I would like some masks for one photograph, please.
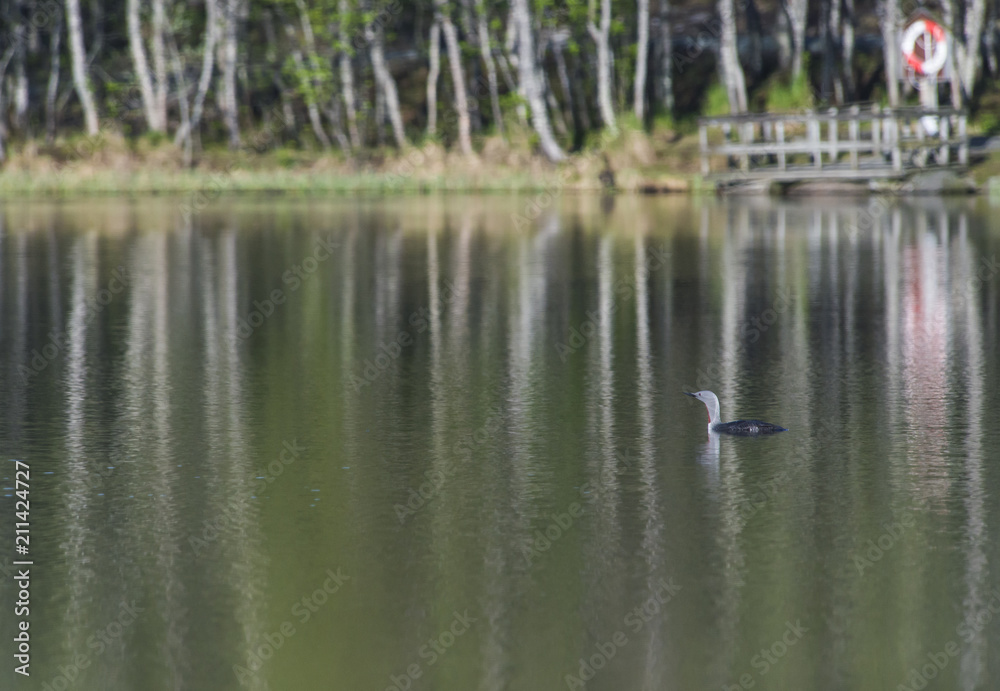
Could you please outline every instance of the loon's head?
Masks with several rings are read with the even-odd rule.
[[[706,390],[695,392],[696,393],[684,392],[685,394],[693,397],[701,401],[706,406],[709,418],[709,425],[713,425],[719,421],[720,411],[720,406],[718,398],[713,392]]]

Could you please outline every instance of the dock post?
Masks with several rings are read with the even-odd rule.
[[[707,125],[704,123],[699,123],[699,138],[701,154],[701,167],[702,175],[708,175],[710,171],[709,164],[708,142],[707,133]]]
[[[967,123],[967,116],[964,112],[959,114],[958,119],[958,135],[960,140],[958,154],[958,160],[960,165],[964,166],[968,166],[969,150],[969,146],[966,129]]]
[[[950,116],[941,116],[940,121],[939,136],[941,141],[941,145],[939,149],[938,158],[939,165],[948,165],[950,157]]]
[[[881,160],[883,155],[881,142],[882,126],[882,120],[880,116],[880,109],[878,104],[872,105],[872,131],[873,147],[875,155]]]
[[[808,124],[807,124],[813,159],[814,167],[818,169],[822,169],[822,152],[820,144],[820,125],[815,113],[809,112],[808,117]]]
[[[837,108],[830,108],[828,115],[832,118],[828,122],[828,135],[830,142],[830,150],[829,152],[831,163],[836,164],[839,157],[838,141],[839,135],[839,121],[837,117],[838,112]]]
[[[850,108],[851,119],[849,122],[849,139],[851,144],[850,157],[850,165],[853,170],[858,169],[858,153],[860,108],[856,105]]]
[[[898,173],[902,171],[902,157],[899,122],[897,114],[890,111],[891,118],[885,121],[889,126],[890,131],[889,138],[891,142],[891,154],[893,171]]]
[[[777,135],[778,151],[778,155],[777,153],[779,170],[783,171],[786,170],[785,137],[785,124],[783,120],[778,120],[775,125]]]
[[[740,142],[745,152],[741,156],[741,160],[740,167],[743,172],[749,172],[750,164],[749,150],[752,144],[754,136],[753,122],[746,122],[738,126],[740,134]]]

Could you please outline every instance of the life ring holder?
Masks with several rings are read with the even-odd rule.
[[[902,39],[901,47],[906,61],[916,74],[926,76],[935,75],[943,69],[947,60],[948,52],[948,46],[945,31],[940,25],[928,18],[923,18],[915,21],[907,27]],[[916,41],[920,36],[928,33],[933,38],[934,48],[929,58],[925,55],[924,59],[917,58],[915,53]]]

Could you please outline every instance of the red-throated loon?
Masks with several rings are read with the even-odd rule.
[[[705,390],[694,393],[684,392],[684,393],[697,399],[706,405],[709,418],[708,428],[709,432],[724,433],[747,436],[753,436],[787,431],[787,429],[774,424],[756,420],[741,420],[725,423],[719,422],[720,414],[720,404],[716,395],[710,391]]]

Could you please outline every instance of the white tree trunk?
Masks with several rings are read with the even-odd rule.
[[[79,0],[66,0],[66,9],[71,58],[75,89],[82,106],[87,134],[91,136],[97,135],[99,131],[99,125],[96,107],[87,75],[87,67]]]
[[[588,18],[587,29],[597,48],[598,73],[597,78],[598,101],[599,109],[605,126],[613,130],[617,128],[612,99],[611,72],[610,28],[611,24],[611,0],[601,0],[601,14],[599,26],[594,24],[592,16]]]
[[[5,115],[7,108],[5,96],[6,91],[3,87],[6,72],[9,62],[13,57],[16,46],[13,45],[8,47],[0,58],[0,163],[6,162],[6,149],[7,127]]]
[[[429,66],[426,91],[427,109],[427,136],[434,137],[437,133],[437,90],[440,72],[440,23],[436,16],[430,28],[429,51]]]
[[[672,114],[674,109],[674,94],[672,78],[673,56],[671,26],[669,19],[669,0],[659,0],[658,53],[659,72],[658,93],[661,106],[667,114]]]
[[[854,100],[855,84],[853,68],[853,61],[855,41],[855,7],[854,0],[844,0],[843,11],[841,19],[841,51],[842,75],[844,87],[844,102]]]
[[[165,6],[165,0],[153,0],[153,35],[152,39],[154,71],[156,80],[155,87],[155,105],[158,119],[164,132],[167,128],[168,69],[164,35],[169,29],[167,25]]]
[[[127,9],[127,22],[128,26],[130,50],[143,104],[143,108],[149,129],[153,131],[164,131],[165,125],[161,119],[156,97],[154,93],[153,80],[150,71],[142,38],[142,31],[139,10],[139,0],[128,0]]]
[[[959,73],[966,103],[970,99],[973,93],[980,62],[980,52],[985,12],[985,0],[968,0],[965,4],[964,31],[964,41],[958,45],[958,63]]]
[[[512,20],[516,28],[518,49],[517,57],[518,61],[519,80],[530,109],[532,125],[539,137],[540,145],[544,153],[551,161],[556,162],[564,160],[566,156],[554,138],[547,115],[546,106],[536,66],[534,43],[531,28],[531,19],[528,7],[528,0],[511,0]]]
[[[791,68],[793,79],[797,79],[802,71],[808,13],[808,0],[784,0],[784,10],[788,15],[790,35],[792,45]]]
[[[349,50],[350,43],[346,28],[346,18],[348,14],[348,7],[347,0],[338,0],[338,10],[340,18],[338,25],[338,34],[341,46],[339,58],[339,64],[342,92],[347,118],[348,132],[352,146],[356,149],[360,148],[362,143],[357,124],[357,113],[351,57]]]
[[[214,57],[218,34],[218,25],[219,21],[216,0],[205,0],[206,8],[206,18],[205,39],[202,57],[202,67],[196,94],[191,108],[190,121],[186,125],[182,123],[175,136],[175,144],[181,144],[198,126],[202,113],[204,101],[210,84],[214,67]]]
[[[494,125],[502,138],[504,133],[503,119],[499,101],[497,71],[495,62],[492,55],[491,45],[487,22],[487,13],[483,0],[477,0],[477,31],[483,61],[486,66]]]
[[[448,54],[450,71],[452,78],[458,124],[458,135],[460,147],[465,155],[473,157],[474,153],[471,141],[471,127],[465,78],[461,60],[461,53],[456,28],[449,15],[445,0],[435,0],[435,5],[444,36]]]
[[[900,49],[898,45],[898,32],[900,17],[899,0],[878,0],[877,8],[879,17],[879,22],[883,40],[883,56],[889,106],[894,108],[899,106],[900,100],[899,80],[900,72]]]
[[[719,0],[719,11],[721,23],[720,48],[720,63],[723,79],[725,83],[731,113],[741,113],[747,111],[747,93],[744,73],[738,57],[735,8],[733,0]]]
[[[962,82],[957,65],[959,61],[956,56],[958,38],[953,35],[947,58],[947,68],[952,77],[949,83],[949,91],[951,106],[957,109],[962,107],[963,100],[963,93]],[[955,0],[945,0],[942,4],[942,12],[945,25],[954,31],[956,27],[955,20],[956,13]]]
[[[29,105],[29,89],[26,65],[26,58],[28,39],[28,28],[27,23],[21,19],[25,14],[22,4],[24,0],[17,0],[15,12],[18,18],[18,22],[14,29],[17,38],[15,44],[14,71],[14,124],[18,130],[23,131],[27,125],[27,116]]]
[[[637,51],[634,90],[634,114],[641,124],[646,112],[645,104],[649,35],[649,0],[637,0]]]
[[[230,149],[238,149],[241,145],[241,137],[238,118],[238,105],[236,91],[237,63],[238,50],[237,41],[237,26],[240,0],[224,0],[222,16],[223,24],[222,41],[221,92],[220,105],[223,112],[223,120],[228,131]]]
[[[365,37],[369,44],[371,59],[376,82],[384,99],[384,105],[387,110],[396,143],[399,148],[404,148],[408,145],[403,126],[396,84],[388,68],[384,55],[383,36],[381,27],[376,28],[369,24],[365,28]]]
[[[178,106],[181,124],[178,130],[191,131],[190,124],[190,111],[187,90],[183,68],[172,32],[169,37],[170,49],[170,58],[178,95]],[[183,161],[185,167],[190,167],[192,160],[192,141],[190,135],[184,138]]]

